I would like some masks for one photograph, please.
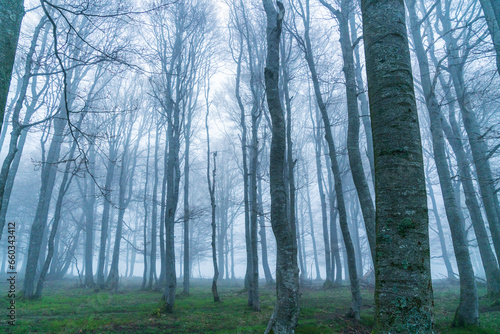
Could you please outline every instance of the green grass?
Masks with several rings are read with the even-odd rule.
[[[76,281],[65,280],[61,282],[49,282],[44,291],[44,297],[39,301],[16,300],[17,326],[5,326],[8,301],[5,293],[1,292],[3,296],[0,300],[0,309],[4,310],[4,315],[0,315],[0,332],[23,333],[217,333],[263,333],[274,307],[275,291],[271,288],[261,287],[261,312],[253,312],[247,305],[247,294],[242,288],[242,282],[220,282],[219,292],[222,303],[213,303],[209,281],[194,280],[190,296],[177,296],[174,314],[159,315],[161,292],[139,291],[140,280],[124,281],[122,288],[118,293],[81,288],[76,285]],[[361,320],[358,324],[344,317],[350,302],[350,295],[348,287],[341,287],[325,290],[319,284],[301,290],[301,315],[296,333],[370,333],[373,322],[373,291],[363,290],[363,306]],[[435,320],[437,333],[482,333],[487,334],[500,333],[500,307],[493,304],[494,300],[483,297],[480,300],[480,328],[456,329],[450,327],[459,296],[458,286],[435,286]],[[479,292],[482,297],[486,292],[484,288],[480,288]]]

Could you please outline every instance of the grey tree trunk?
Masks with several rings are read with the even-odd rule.
[[[95,157],[96,153],[94,144],[91,144],[89,151],[89,171],[92,175],[85,182],[85,195],[88,198],[84,198],[84,207],[86,219],[85,226],[85,286],[90,287],[94,287],[93,270],[93,256],[94,234],[94,215],[96,195],[95,182],[93,178],[95,174]],[[90,183],[90,185],[86,184]]]
[[[20,90],[12,114],[12,130],[10,138],[9,149],[7,154],[3,162],[0,174],[0,212],[2,212],[2,217],[0,220],[0,240],[5,224],[5,217],[12,188],[8,189],[6,195],[6,189],[12,164],[16,156],[22,154],[17,152],[19,151],[20,137],[24,127],[20,122],[20,113],[24,103],[30,80],[32,77],[32,70],[34,62],[32,58],[36,50],[37,42],[42,28],[46,22],[46,18],[42,17],[39,22],[34,31],[30,47],[27,54],[24,69],[24,73],[20,85]],[[31,116],[35,110],[35,105],[31,102],[25,116],[25,124],[28,123]],[[3,115],[4,108],[0,110],[0,117],[4,116]],[[0,128],[4,120],[0,119]],[[21,152],[24,145],[24,140],[22,141]],[[17,166],[13,175],[15,176],[17,170]],[[46,39],[43,40],[43,45],[45,45]],[[36,84],[35,78],[33,78],[33,83]],[[5,197],[6,203],[3,202]],[[0,13],[4,11],[1,9]],[[37,100],[39,98],[33,97]],[[1,17],[0,22],[2,22]]]
[[[463,122],[468,138],[477,175],[477,179],[487,218],[489,223],[496,254],[498,260],[500,257],[500,211],[499,207],[490,165],[487,158],[488,154],[488,149],[477,118],[472,109],[470,93],[467,91],[464,79],[464,66],[467,59],[467,53],[459,54],[460,48],[456,39],[447,32],[451,30],[451,25],[449,19],[450,4],[448,1],[443,11],[438,5],[438,17],[443,26],[442,37],[445,42],[447,47],[449,63],[448,70],[451,76],[458,103],[462,116]]]
[[[337,223],[337,219],[338,211],[336,205],[336,199],[333,179],[332,174],[331,164],[327,158],[326,161],[327,168],[328,190],[329,199],[330,217],[330,239],[332,259],[332,277],[335,277],[335,285],[342,285],[342,263],[340,255],[339,240],[338,236]],[[347,268],[347,264],[344,262],[345,268]],[[348,277],[346,275],[346,280]]]
[[[107,248],[109,248],[108,238],[111,204],[111,194],[110,192],[113,181],[115,168],[115,161],[117,158],[116,138],[112,136],[108,141],[109,148],[108,159],[106,169],[105,190],[108,194],[104,196],[103,211],[101,221],[101,226],[100,245],[98,258],[97,279],[97,284],[101,289],[105,289],[105,264],[108,252],[107,253]],[[115,123],[114,119],[113,123]]]
[[[272,123],[272,135],[270,159],[271,224],[276,238],[277,248],[276,286],[277,298],[276,305],[265,333],[272,331],[276,334],[294,333],[300,312],[299,297],[299,273],[297,261],[296,228],[287,221],[286,190],[284,175],[286,144],[286,129],[284,113],[280,102],[279,83],[279,50],[282,22],[284,15],[284,8],[282,3],[278,1],[279,12],[276,11],[272,0],[263,0],[267,21],[267,53],[265,73],[265,80],[267,100]]]
[[[315,237],[314,228],[314,222],[312,213],[310,193],[309,184],[309,173],[307,167],[306,168],[305,172],[306,182],[306,198],[308,209],[308,213],[310,224],[310,230],[312,241],[313,249],[313,253],[315,265],[316,273],[316,280],[321,280],[320,270]],[[333,274],[333,269],[332,271],[331,269],[332,273]],[[332,277],[333,280],[333,275]]]
[[[151,144],[150,131],[148,131],[148,140],[146,162],[146,166],[145,181],[143,203],[144,214],[143,233],[143,261],[144,265],[143,272],[143,278],[141,286],[141,290],[145,290],[146,288],[148,272],[148,249],[147,245],[148,245],[147,239],[148,231],[148,212],[149,214],[148,195],[149,172],[150,154]]]
[[[352,299],[351,307],[347,315],[358,320],[360,319],[361,297],[359,286],[359,282],[356,271],[356,264],[354,248],[348,226],[346,209],[345,205],[343,189],[338,161],[329,118],[325,103],[324,103],[319,83],[319,79],[314,61],[313,51],[309,35],[310,14],[309,11],[309,0],[306,0],[305,10],[302,11],[302,16],[305,28],[304,36],[305,44],[305,56],[311,75],[317,104],[319,108],[325,129],[325,138],[328,145],[332,171],[333,172],[336,196],[339,213],[339,220],[347,255],[347,266],[349,267]]]
[[[54,121],[54,133],[44,165],[42,168],[42,179],[37,208],[34,220],[31,228],[29,245],[26,266],[26,272],[24,282],[24,297],[28,299],[34,298],[34,286],[37,270],[37,266],[41,250],[45,229],[47,224],[47,220],[52,194],[54,188],[57,169],[56,161],[58,161],[62,143],[64,139],[64,130],[67,123],[65,108],[61,105],[58,117]]]
[[[54,255],[54,242],[61,218],[61,213],[64,197],[68,189],[75,174],[71,173],[72,165],[71,161],[73,160],[77,145],[76,141],[73,143],[68,156],[68,162],[66,165],[63,178],[61,182],[55,207],[53,222],[48,242],[48,252],[44,264],[41,269],[34,298],[38,299],[42,297],[42,293],[48,270]],[[79,122],[80,125],[84,114],[80,114],[82,115]]]
[[[189,295],[190,287],[190,244],[189,237],[190,229],[189,225],[190,219],[189,194],[190,178],[190,142],[191,132],[192,112],[189,111],[186,116],[186,120],[184,132],[185,149],[184,156],[184,196],[183,200],[184,210],[183,235],[183,247],[184,251],[183,258],[184,263],[183,278],[183,295]]]
[[[0,40],[0,52],[2,56],[0,59],[0,129],[2,128],[5,108],[7,100],[13,68],[21,26],[22,19],[24,15],[24,0],[0,0],[0,33],[2,37]]]
[[[243,189],[244,200],[245,230],[246,252],[247,267],[245,277],[245,286],[248,290],[248,304],[249,306],[253,305],[253,300],[251,284],[250,280],[252,260],[250,233],[250,215],[248,187],[248,177],[249,175],[247,159],[247,129],[245,117],[245,109],[241,98],[240,91],[241,69],[243,54],[243,43],[241,35],[240,38],[240,52],[237,64],[235,95],[237,100],[240,111],[240,125],[242,129],[241,140],[242,155],[243,175],[243,183],[244,191]]]
[[[321,212],[323,232],[323,238],[325,255],[326,275],[326,279],[325,284],[327,286],[333,283],[331,253],[328,229],[327,206],[325,192],[323,186],[323,174],[321,161],[322,153],[322,139],[321,137],[322,133],[320,125],[321,119],[316,111],[316,128],[315,143],[315,147],[316,155],[315,153],[316,167],[317,181],[320,198],[321,208]]]
[[[259,218],[260,230],[259,232],[261,244],[262,258],[262,264],[266,281],[266,285],[274,285],[275,282],[272,276],[268,261],[267,239],[265,221],[263,202],[262,179],[260,176],[258,179],[258,196],[259,214]]]
[[[420,22],[415,10],[415,0],[406,0],[410,21],[410,30],[412,35],[420,71],[420,77],[430,121],[431,136],[435,161],[445,208],[452,236],[453,245],[460,278],[460,299],[453,323],[455,326],[474,325],[479,324],[478,297],[474,273],[470,257],[465,229],[465,223],[459,212],[460,208],[457,204],[447,161],[445,144],[441,121],[441,114],[439,104],[433,88],[426,51],[422,41]]]
[[[498,5],[498,1],[492,0],[480,0],[481,6],[483,10],[487,24],[490,35],[493,43],[496,54],[496,60],[498,73],[500,73],[500,21],[495,18],[494,6],[498,6],[496,7],[500,9],[500,5]],[[500,18],[500,13],[497,15]]]
[[[436,220],[437,229],[442,253],[442,257],[447,271],[448,281],[452,281],[456,280],[455,274],[453,271],[452,265],[449,257],[446,245],[445,236],[443,230],[441,221],[438,210],[432,185],[430,182],[430,179],[426,178],[429,195],[432,203],[432,211]]]
[[[430,272],[430,252],[428,232],[428,219],[423,159],[407,34],[406,31],[404,2],[400,0],[375,1],[363,0],[361,2],[368,87],[374,147],[376,208],[376,246],[375,269],[376,280],[375,297],[375,318],[374,333],[407,332],[431,333],[433,329],[433,307],[432,284]]]
[[[362,212],[371,252],[372,258],[375,256],[375,209],[366,178],[359,148],[359,137],[360,125],[357,95],[357,87],[353,52],[353,48],[349,31],[349,16],[352,15],[352,5],[351,0],[341,0],[340,11],[336,10],[325,0],[319,0],[323,5],[328,8],[333,15],[335,15],[339,23],[340,41],[343,59],[343,70],[346,83],[347,112],[348,116],[347,147],[351,172],[356,189]]]
[[[158,182],[159,178],[158,173],[158,161],[159,157],[158,154],[159,146],[160,130],[157,126],[156,133],[155,143],[154,164],[154,174],[152,202],[151,229],[151,243],[150,264],[150,268],[148,285],[148,289],[151,290],[153,286],[157,279],[156,274],[156,265],[157,243],[157,219],[158,197],[157,199]]]

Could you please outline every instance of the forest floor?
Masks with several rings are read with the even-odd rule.
[[[260,292],[261,312],[253,312],[247,305],[247,292],[242,289],[243,281],[221,281],[219,287],[220,303],[213,302],[210,286],[211,280],[192,280],[191,296],[177,296],[174,314],[162,315],[158,312],[161,292],[139,291],[141,279],[126,279],[121,282],[121,289],[116,293],[78,287],[77,281],[68,279],[61,282],[48,282],[42,299],[37,301],[29,301],[18,298],[16,302],[16,326],[6,326],[8,301],[2,281],[2,295],[0,301],[0,332],[13,333],[188,333],[263,333],[273,310],[275,295],[274,288],[262,286]],[[373,290],[366,288],[362,291],[363,301],[361,320],[358,324],[344,316],[350,304],[350,295],[348,286],[325,289],[318,283],[301,289],[301,313],[297,333],[370,333],[373,322]],[[458,303],[459,285],[434,284],[436,332],[441,333],[500,333],[500,302],[483,297],[486,292],[485,287],[480,287],[480,328],[460,329],[450,328],[455,309]],[[183,290],[178,287],[178,294]]]

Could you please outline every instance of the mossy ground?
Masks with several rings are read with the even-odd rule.
[[[210,286],[211,281],[192,280],[191,296],[177,296],[174,314],[159,314],[161,292],[139,291],[140,280],[123,280],[119,293],[114,293],[78,287],[75,280],[67,280],[60,282],[48,282],[42,300],[32,301],[17,299],[16,304],[17,319],[16,326],[6,326],[8,295],[1,290],[0,309],[5,310],[0,317],[0,332],[27,333],[263,333],[273,309],[275,293],[273,288],[261,286],[261,303],[262,309],[260,313],[253,312],[247,305],[247,293],[242,289],[243,281],[221,282],[219,287],[220,303],[213,303]],[[325,289],[318,283],[302,289],[301,296],[301,314],[297,333],[370,333],[373,322],[373,291],[363,289],[363,304],[361,320],[358,324],[344,317],[350,303],[350,294],[347,286]],[[500,333],[500,306],[494,301],[483,296],[480,301],[480,328],[458,329],[450,328],[459,294],[458,286],[434,285],[436,332],[445,333]],[[485,288],[480,288],[480,296],[485,295]]]

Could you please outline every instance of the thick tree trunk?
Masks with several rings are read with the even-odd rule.
[[[2,56],[0,59],[0,129],[2,128],[5,108],[7,100],[13,68],[21,26],[22,19],[24,15],[24,0],[0,0],[0,31],[2,38],[0,38],[0,48]]]
[[[296,228],[287,221],[286,190],[284,175],[286,144],[286,130],[284,114],[280,101],[279,84],[279,48],[282,22],[284,15],[284,8],[282,3],[278,1],[279,12],[276,11],[272,0],[263,0],[267,18],[267,55],[265,73],[265,80],[268,106],[272,122],[272,135],[270,161],[271,222],[277,245],[277,257],[276,280],[277,302],[266,331],[267,334],[272,330],[275,334],[294,333],[300,312],[299,297],[299,272],[297,262]]]
[[[496,55],[496,60],[498,73],[500,74],[500,19],[498,22],[495,17],[494,7],[492,7],[496,5],[499,9],[498,1],[494,0],[480,0],[481,6],[483,10],[487,24],[490,35],[492,40]]]
[[[376,305],[374,333],[389,333],[394,331],[432,333],[433,306],[432,285],[430,271],[430,252],[428,232],[428,218],[423,160],[408,41],[406,31],[404,2],[399,0],[373,1],[362,0],[363,32],[374,148],[375,170],[376,215],[376,247],[375,270],[376,280],[375,301]]]

